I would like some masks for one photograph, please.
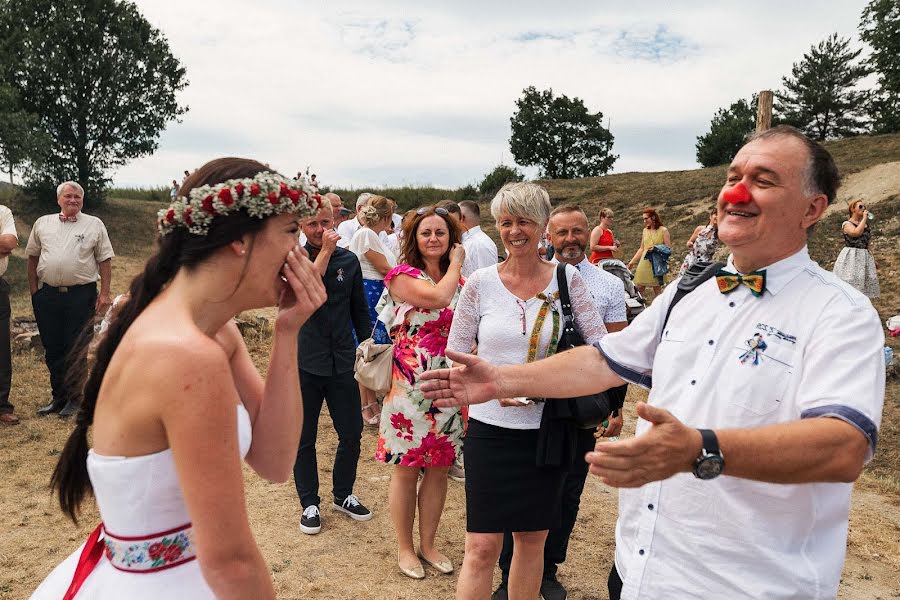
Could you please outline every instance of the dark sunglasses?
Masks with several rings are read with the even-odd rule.
[[[416,215],[420,216],[423,215],[430,210],[433,210],[435,214],[442,216],[448,216],[449,212],[445,208],[441,207],[433,208],[429,206],[420,207],[420,208],[416,210]]]
[[[866,210],[866,206],[862,204],[860,204],[856,207],[861,210]]]

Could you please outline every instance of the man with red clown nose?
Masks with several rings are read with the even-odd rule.
[[[452,406],[508,397],[575,397],[631,382],[651,389],[647,403],[639,403],[635,438],[601,443],[586,458],[594,475],[620,489],[615,561],[608,580],[610,598],[622,600],[695,597],[740,599],[835,598],[845,555],[851,486],[875,451],[884,397],[883,335],[876,311],[864,296],[809,259],[807,234],[834,198],[840,178],[830,153],[795,129],[781,125],[752,137],[731,162],[718,202],[718,237],[733,250],[727,264],[705,270],[715,278],[687,275],[623,331],[608,335],[594,347],[582,347],[524,365],[495,366],[478,357],[447,352],[457,368],[425,373],[422,391],[438,406]]]

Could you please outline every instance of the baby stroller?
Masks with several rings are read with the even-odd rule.
[[[607,259],[599,261],[598,265],[609,273],[613,274],[623,282],[625,289],[627,322],[631,323],[634,318],[646,308],[646,302],[636,287],[633,282],[633,275],[626,265],[622,261],[615,259]]]

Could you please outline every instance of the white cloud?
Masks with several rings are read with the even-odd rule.
[[[162,136],[157,154],[134,161],[113,176],[118,185],[160,185],[212,158],[229,154],[257,158],[288,174],[310,165],[326,184],[359,186],[418,182],[454,186],[476,181],[502,158],[509,162],[509,119],[522,89],[531,85],[582,98],[590,109],[603,111],[616,137],[617,171],[693,168],[695,136],[704,133],[715,110],[761,89],[773,89],[808,48],[834,31],[853,38],[865,0],[835,0],[809,5],[762,0],[753,5],[735,2],[670,3],[657,0],[627,3],[560,0],[551,7],[543,0],[519,0],[512,9],[509,3],[463,0],[447,3],[414,3],[399,0],[292,3],[287,0],[191,0],[138,0],[139,9],[168,37],[173,51],[185,65],[190,83],[180,98],[191,108],[180,124],[173,123]]]

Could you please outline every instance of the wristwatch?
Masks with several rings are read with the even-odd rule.
[[[714,432],[708,429],[698,429],[702,437],[702,446],[700,454],[694,463],[693,472],[694,476],[702,480],[708,480],[716,478],[723,472],[725,463],[724,458],[720,451],[717,438]]]

